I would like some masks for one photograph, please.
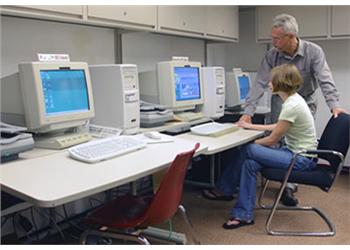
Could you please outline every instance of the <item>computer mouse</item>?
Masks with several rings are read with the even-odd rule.
[[[156,140],[160,140],[161,139],[161,135],[160,133],[155,131],[150,131],[152,132],[145,132],[144,135],[145,137]]]

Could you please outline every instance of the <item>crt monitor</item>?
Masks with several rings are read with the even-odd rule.
[[[87,63],[77,62],[33,62],[29,63],[23,63],[19,64],[19,72],[20,84],[23,100],[23,104],[25,119],[25,124],[29,130],[34,132],[43,133],[75,127],[82,125],[89,119],[94,117],[94,106],[89,71]]]
[[[233,107],[238,106],[244,104],[247,97],[250,89],[251,83],[250,77],[248,73],[235,70],[234,72],[230,72],[226,73],[226,92],[225,103],[227,107]]]
[[[249,92],[250,88],[250,79],[248,75],[246,74],[242,74],[237,76],[239,88],[239,99],[241,103],[244,103],[247,96]]]
[[[203,90],[203,86],[201,74],[201,62],[177,61],[169,61],[167,62],[161,62],[157,64],[157,73],[158,91],[160,104],[164,105],[176,111],[178,111],[194,109],[196,105],[202,104],[204,103]]]

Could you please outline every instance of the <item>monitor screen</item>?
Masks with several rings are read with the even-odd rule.
[[[175,85],[176,101],[196,100],[201,98],[200,83],[200,71],[199,73],[200,68],[196,67],[174,67]]]
[[[249,77],[245,75],[241,76],[238,76],[239,85],[240,91],[240,100],[243,101],[245,100],[248,94],[250,86],[249,81]]]
[[[89,111],[89,99],[86,79],[84,70],[75,70],[65,69],[63,70],[40,70],[40,74],[45,104],[45,111],[47,116],[61,115],[69,113],[73,113],[85,111]]]

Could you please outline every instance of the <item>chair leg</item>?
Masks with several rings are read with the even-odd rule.
[[[118,232],[107,232],[96,230],[91,230],[87,229],[89,230],[84,231],[80,238],[80,239],[79,243],[84,245],[86,244],[86,240],[89,235],[93,235],[97,236],[110,238],[122,240],[127,240],[136,242],[143,245],[150,245],[149,241],[144,237],[141,235],[137,235],[129,234]]]
[[[262,189],[259,196],[258,200],[258,204],[260,208],[264,209],[268,209],[269,207],[269,206],[268,206],[262,202],[263,199],[269,183],[269,180],[265,180],[265,184],[263,186],[262,184]],[[270,207],[271,208],[271,205]]]
[[[281,198],[286,182],[283,182],[272,207],[269,215],[265,225],[265,228],[268,234],[276,236],[334,236],[335,234],[335,228],[334,226],[326,215],[320,210],[316,208],[312,207],[303,207],[299,206],[293,207],[278,207],[279,202]],[[276,210],[280,210],[295,211],[295,210],[302,211],[313,211],[317,213],[323,220],[328,226],[330,231],[320,232],[309,232],[287,231],[275,231],[270,228],[271,224],[271,222],[276,211]],[[263,192],[265,192],[267,186],[266,182]],[[265,208],[269,208],[266,206],[262,207]]]
[[[195,244],[200,245],[201,243],[199,237],[198,237],[196,232],[195,231],[191,222],[186,212],[186,210],[183,205],[179,205],[178,208],[180,211],[186,223],[190,229],[191,234],[193,241],[194,239]]]

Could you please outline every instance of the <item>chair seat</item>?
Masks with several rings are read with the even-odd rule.
[[[303,171],[293,170],[287,182],[295,183],[311,185],[316,186],[326,191],[330,187],[332,183],[334,174],[328,165],[319,164],[315,170],[309,171]],[[261,172],[264,177],[270,180],[282,182],[286,175],[287,169],[264,168]]]
[[[117,198],[111,201],[99,208],[92,212],[85,220],[86,223],[95,225],[100,226],[106,226],[112,228],[135,228],[143,222],[143,217],[152,200],[153,196],[137,196],[126,195]]]

